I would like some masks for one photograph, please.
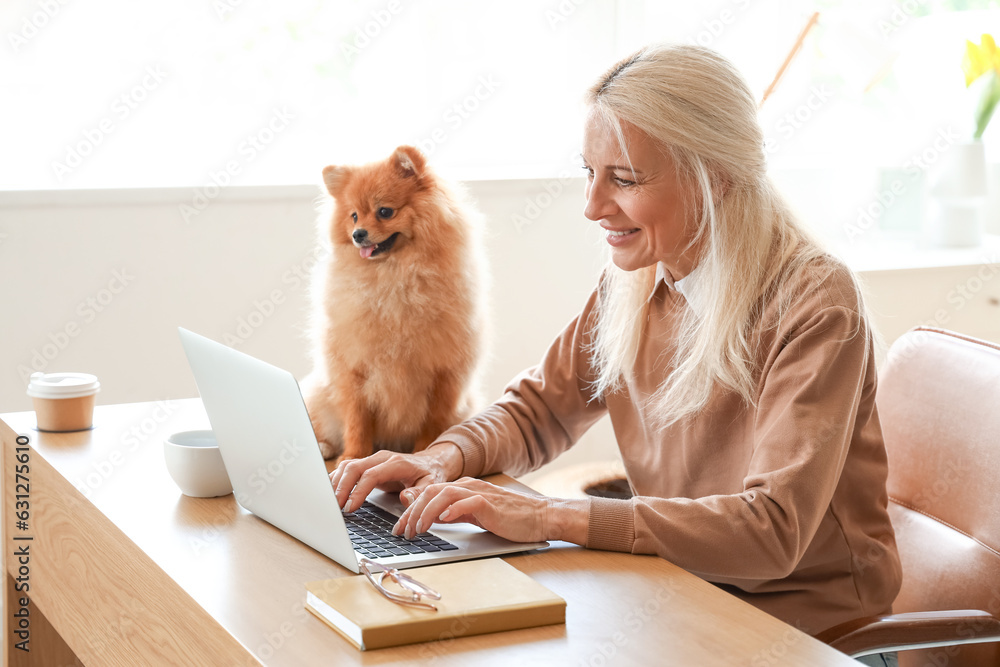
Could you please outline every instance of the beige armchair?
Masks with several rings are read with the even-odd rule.
[[[879,377],[877,403],[889,459],[889,506],[903,569],[903,586],[894,604],[895,614],[854,620],[826,631],[818,638],[854,657],[872,653],[899,650],[900,665],[934,666],[1000,665],[1000,532],[1000,346],[943,330],[917,328],[904,335],[891,347]]]

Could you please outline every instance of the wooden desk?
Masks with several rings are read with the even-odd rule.
[[[4,644],[5,665],[64,665],[78,659],[87,665],[213,665],[412,664],[418,660],[441,665],[688,665],[853,665],[849,658],[659,558],[585,550],[562,542],[545,551],[510,557],[506,560],[568,600],[566,624],[361,653],[303,608],[305,581],[350,575],[344,568],[240,508],[231,496],[199,500],[182,496],[165,470],[161,441],[172,432],[209,426],[199,399],[100,407],[92,431],[63,434],[38,433],[32,412],[2,415],[5,571]],[[27,529],[17,528],[16,479],[18,433],[31,440],[27,475],[30,481]],[[15,648],[21,593],[14,590],[18,576],[29,583],[29,654]],[[27,565],[20,564],[14,553],[28,547]]]

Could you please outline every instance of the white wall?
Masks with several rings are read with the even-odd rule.
[[[93,372],[102,379],[101,404],[198,396],[175,330],[180,325],[236,347],[303,377],[310,370],[304,326],[309,308],[305,279],[318,256],[315,240],[317,187],[230,187],[190,221],[184,221],[177,204],[193,200],[189,189],[117,191],[0,192],[0,311],[6,316],[0,329],[0,412],[27,410],[26,375],[33,369]],[[495,399],[512,376],[536,362],[554,337],[583,305],[602,264],[603,242],[596,226],[583,217],[583,179],[478,181],[466,184],[488,220],[488,244],[493,280],[492,300],[493,352],[484,379],[485,396]],[[889,343],[912,326],[927,323],[1000,342],[1000,247],[1000,237],[990,235],[982,247],[956,250],[922,248],[917,244],[883,243],[845,253],[866,280],[875,324]],[[560,461],[560,465],[615,457],[614,437],[604,420]]]
[[[7,314],[0,332],[0,413],[32,409],[24,391],[29,370],[94,372],[103,384],[98,403],[105,404],[198,396],[176,333],[178,324],[220,341],[239,342],[237,348],[302,376],[310,371],[304,325],[309,308],[305,277],[316,260],[316,187],[303,187],[229,188],[187,223],[177,204],[192,201],[192,190],[85,191],[0,193],[0,312]],[[485,394],[494,399],[513,375],[538,361],[548,344],[584,303],[602,264],[602,242],[595,225],[583,218],[583,179],[557,181],[478,181],[467,186],[488,220],[488,244],[493,280],[493,352],[484,381]],[[614,456],[613,435],[604,421],[563,462]],[[515,225],[514,215],[529,223]]]

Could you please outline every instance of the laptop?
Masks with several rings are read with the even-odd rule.
[[[180,338],[201,395],[238,503],[250,512],[357,574],[361,556],[399,569],[517,552],[546,547],[548,542],[518,544],[469,524],[436,524],[412,542],[390,534],[391,528],[404,509],[397,495],[374,490],[362,509],[345,515],[338,505],[297,381],[291,373],[180,327]]]

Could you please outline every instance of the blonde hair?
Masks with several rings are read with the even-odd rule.
[[[690,247],[697,248],[698,262],[692,288],[697,290],[699,308],[686,308],[680,320],[672,369],[650,400],[660,429],[675,423],[705,407],[717,383],[735,391],[749,406],[755,403],[755,349],[759,343],[761,315],[784,281],[814,259],[830,257],[798,222],[766,174],[764,139],[757,118],[757,106],[749,87],[734,66],[715,52],[699,46],[667,45],[644,48],[613,66],[590,88],[586,101],[611,127],[627,157],[621,123],[631,124],[660,145],[676,165],[680,177],[694,184],[695,197],[687,209],[698,216],[697,231]],[[631,378],[647,314],[647,300],[655,282],[656,266],[626,272],[609,263],[600,284],[590,353],[597,377],[593,385],[595,399],[615,391]]]

